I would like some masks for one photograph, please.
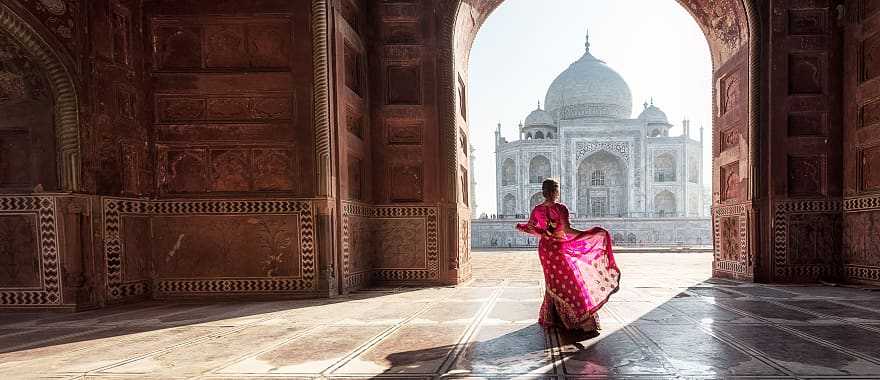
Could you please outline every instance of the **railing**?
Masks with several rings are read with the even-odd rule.
[[[647,218],[700,218],[704,217],[708,218],[708,215],[689,215],[682,213],[652,212],[631,212],[627,213],[621,213],[585,214],[570,214],[571,219],[611,218],[628,218],[632,219]],[[502,214],[489,216],[485,219],[524,219],[530,216],[526,214]]]

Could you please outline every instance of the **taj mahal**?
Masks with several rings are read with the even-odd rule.
[[[558,178],[562,187],[562,202],[568,205],[574,225],[601,225],[611,230],[620,244],[709,244],[711,234],[707,204],[709,200],[703,182],[703,127],[698,129],[696,138],[692,137],[689,119],[682,120],[680,136],[669,135],[673,125],[663,111],[651,100],[644,103],[638,115],[633,119],[633,103],[630,87],[621,75],[591,53],[588,35],[584,54],[550,83],[543,106],[539,103],[518,126],[518,140],[509,141],[502,135],[500,122],[495,133],[496,184],[497,216],[475,220],[471,243],[476,247],[533,245],[535,240],[508,230],[513,219],[526,219],[532,207],[543,201],[541,182],[547,178]]]

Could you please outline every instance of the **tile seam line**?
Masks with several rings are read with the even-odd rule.
[[[406,324],[429,310],[431,307],[448,298],[448,296],[429,302],[419,310],[408,317],[398,322],[371,338],[366,342],[357,347],[335,363],[319,373],[322,376],[332,376],[333,373],[341,368],[357,357],[375,346],[389,336],[403,328]]]
[[[763,325],[780,330],[812,342],[817,343],[827,348],[841,352],[853,357],[861,359],[876,365],[880,365],[880,361],[876,358],[859,353],[805,333],[800,332],[785,325],[743,310],[730,306],[717,303],[714,306],[761,321]],[[815,316],[826,317],[818,313],[809,312],[805,310],[798,310],[799,308],[789,306],[775,302],[767,301],[769,303],[792,310],[806,312]],[[838,318],[830,317],[844,323],[845,325],[861,327],[861,325],[854,324]],[[774,362],[776,361],[758,349],[753,349],[761,354],[761,356]],[[726,339],[739,340],[726,333],[720,331],[716,333],[726,336]],[[709,329],[698,322],[698,327],[705,331]],[[803,376],[808,378],[812,378],[815,376]],[[793,376],[800,376],[793,373],[790,374]],[[706,300],[700,301],[708,303]],[[784,372],[791,372],[787,370]]]
[[[266,314],[264,318],[236,327],[230,327],[229,331],[223,332],[218,334],[214,333],[210,333],[202,337],[172,345],[165,348],[137,356],[84,372],[84,376],[93,376],[98,377],[112,374],[102,372],[112,368],[127,364],[139,360],[167,352],[177,348],[193,345],[209,340],[222,338],[254,326],[260,323],[273,318],[278,314],[285,312],[285,310],[278,311]],[[222,326],[218,326],[217,329],[222,329]],[[194,325],[185,325],[188,326],[196,326]]]
[[[456,343],[452,350],[438,369],[437,379],[444,378],[454,365],[457,360],[470,343],[472,339],[480,329],[482,323],[497,303],[504,290],[503,284],[508,280],[504,280],[499,287],[495,287],[492,294],[486,301],[484,305],[474,317],[468,327]]]
[[[783,374],[785,376],[795,377],[798,376],[783,366],[777,363],[764,353],[762,351],[752,348],[743,342],[729,335],[719,331],[715,331],[705,326],[701,323],[682,310],[670,305],[669,307],[680,312],[685,319],[689,321],[699,329],[711,337],[730,346],[734,349],[739,351],[758,360]],[[695,293],[686,292],[695,296],[701,302],[709,304],[704,298],[708,298]],[[765,325],[773,323],[762,318],[754,318],[762,323],[758,325]],[[752,316],[737,309],[733,310],[727,309],[729,311],[743,315]],[[715,304],[713,305],[725,309],[722,305]]]

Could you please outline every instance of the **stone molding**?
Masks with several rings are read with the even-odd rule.
[[[81,158],[79,112],[77,91],[69,70],[63,63],[61,56],[25,21],[11,10],[7,5],[0,3],[0,30],[9,34],[29,52],[45,72],[49,83],[53,91],[56,144],[59,160],[57,167],[59,178],[59,187],[66,191],[80,191],[81,175]]]
[[[374,206],[366,204],[344,201],[342,205],[343,278],[347,289],[355,289],[371,281],[397,282],[402,281],[416,281],[432,282],[440,280],[439,219],[440,211],[438,207],[420,206]],[[351,217],[361,217],[366,218],[375,223],[383,219],[422,219],[426,227],[425,266],[421,268],[388,268],[372,269],[366,272],[351,273],[350,263],[351,251]]]
[[[169,279],[157,280],[153,286],[157,292],[165,294],[193,294],[260,293],[285,293],[317,290],[317,270],[314,211],[311,201],[298,199],[232,200],[148,200],[105,197],[102,201],[102,222],[104,257],[107,274],[106,284],[110,301],[118,301],[146,295],[151,286],[148,281],[125,281],[123,271],[124,243],[122,239],[122,217],[129,215],[151,216],[156,215],[246,215],[289,214],[298,215],[302,273],[299,277],[249,278]]]
[[[37,231],[32,231],[37,237],[38,246],[40,286],[32,288],[3,289],[0,293],[0,306],[14,307],[33,306],[59,306],[63,303],[61,278],[62,272],[59,249],[61,248],[58,233],[57,224],[58,216],[55,198],[50,196],[2,196],[0,200],[0,216],[7,215],[25,215],[34,218]]]

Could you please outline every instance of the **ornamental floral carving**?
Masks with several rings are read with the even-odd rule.
[[[628,142],[614,141],[610,141],[606,142],[578,142],[576,145],[576,160],[579,160],[594,152],[601,150],[607,151],[613,154],[621,157],[624,161],[629,162],[631,153],[630,147]]]

